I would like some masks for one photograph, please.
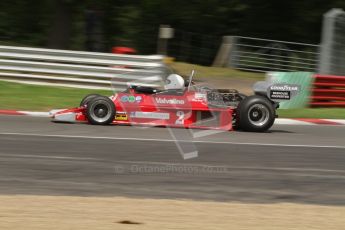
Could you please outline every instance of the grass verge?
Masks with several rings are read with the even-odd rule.
[[[304,108],[302,109],[280,109],[278,110],[278,114],[280,118],[309,118],[330,119],[345,119],[345,108]]]
[[[86,95],[92,93],[97,93],[103,95],[112,95],[111,91],[102,90],[80,89],[62,87],[42,86],[30,85],[0,81],[0,109],[26,110],[37,111],[48,111],[52,109],[63,108],[68,108],[78,106],[82,98]],[[280,118],[322,118],[345,119],[345,109],[335,108],[330,108],[328,109],[302,109],[278,110],[278,114]]]
[[[42,86],[23,84],[0,81],[0,109],[26,110],[39,111],[48,111],[52,109],[61,108],[66,108],[78,106],[82,98],[86,95],[92,93],[98,93],[104,95],[111,95],[111,91],[101,90],[78,89],[74,88],[60,87]]]

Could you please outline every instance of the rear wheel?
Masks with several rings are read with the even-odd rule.
[[[271,102],[267,99],[261,96],[253,95],[255,96],[250,96],[245,98],[240,102],[236,111],[237,117],[236,119],[237,123],[237,128],[245,131],[256,132],[262,132],[267,130],[273,125],[275,118],[275,111],[274,107]]]
[[[80,106],[87,106],[88,102],[89,102],[93,99],[102,95],[97,94],[88,94],[90,95],[86,95],[82,100],[80,103]]]
[[[94,125],[105,125],[110,124],[114,120],[115,114],[115,107],[114,102],[107,97],[101,96],[97,96],[88,102],[86,110],[86,116],[89,122]]]

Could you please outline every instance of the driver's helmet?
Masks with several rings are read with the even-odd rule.
[[[185,86],[184,78],[179,75],[175,74],[171,74],[167,77],[166,82],[165,88],[166,90],[175,89],[183,89]]]

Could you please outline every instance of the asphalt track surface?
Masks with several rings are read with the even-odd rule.
[[[0,194],[70,195],[81,196],[121,196],[132,197],[186,199],[267,203],[284,202],[339,205],[345,205],[345,126],[284,125],[274,126],[268,133],[222,132],[214,132],[194,130],[121,126],[94,126],[83,124],[71,124],[53,123],[47,118],[19,116],[0,116]],[[198,157],[184,160],[179,150],[187,152],[198,151]],[[176,136],[177,142],[173,139],[172,134]]]

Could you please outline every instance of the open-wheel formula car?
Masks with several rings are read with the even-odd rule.
[[[110,124],[127,125],[145,125],[174,127],[231,130],[235,129],[245,131],[262,132],[268,130],[274,123],[279,102],[274,99],[290,99],[290,89],[281,89],[275,90],[265,82],[261,82],[254,87],[254,95],[248,96],[244,95],[233,89],[213,89],[209,87],[196,85],[193,82],[194,70],[188,80],[176,74],[170,74],[164,78],[165,85],[162,89],[134,84],[130,84],[125,91],[116,93],[109,97],[94,94],[88,95],[82,100],[79,107],[60,111],[53,114],[53,121],[64,122],[84,122],[95,125],[106,125]]]

